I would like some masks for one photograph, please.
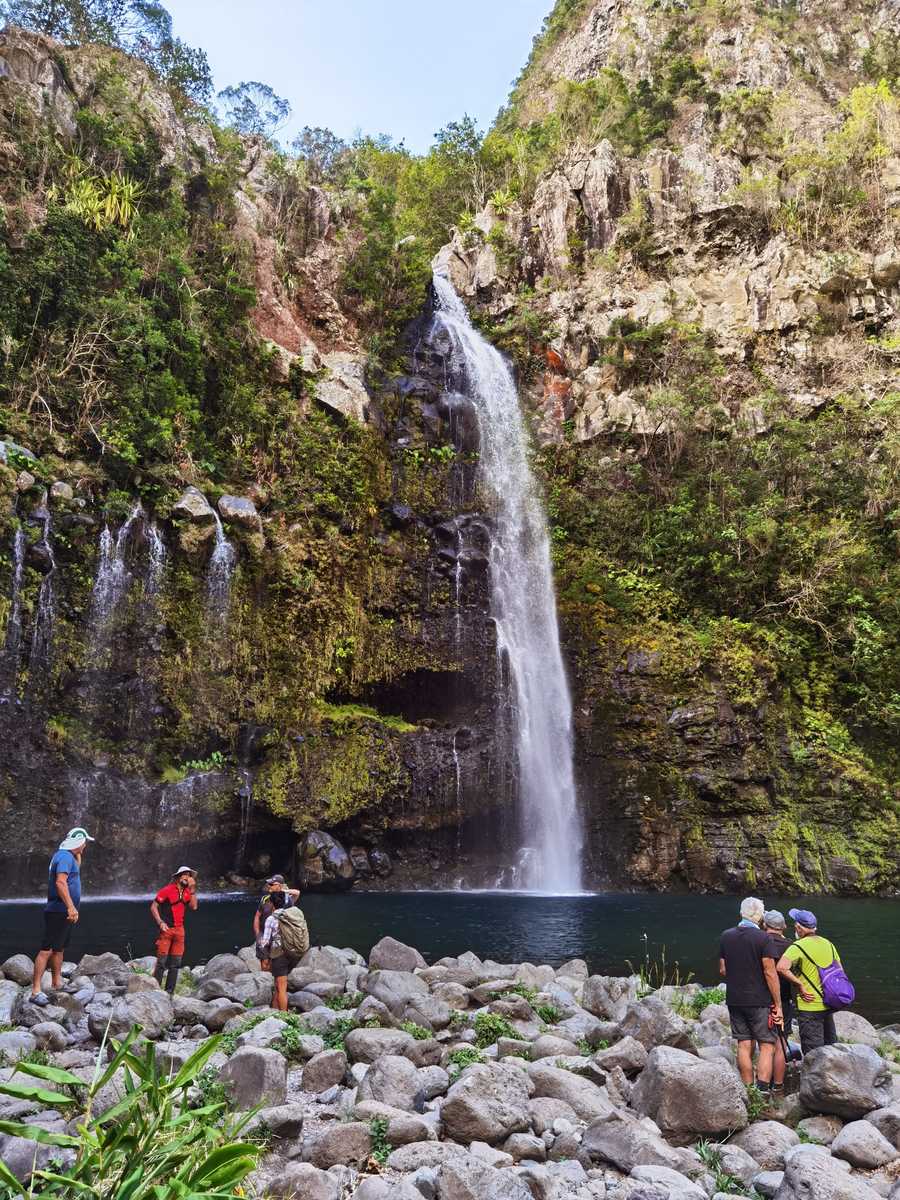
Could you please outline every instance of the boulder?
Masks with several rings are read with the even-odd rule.
[[[598,1018],[610,1021],[618,1022],[624,1017],[629,1005],[637,1000],[637,980],[634,976],[625,978],[595,975],[590,977],[584,982],[581,1002],[584,1009]]]
[[[240,1034],[237,1038],[237,1047],[249,1046],[271,1047],[281,1039],[285,1031],[285,1024],[278,1018],[274,1016],[265,1019],[258,1024]]]
[[[36,1050],[38,1045],[36,1038],[30,1031],[23,1029],[14,1029],[0,1032],[0,1062],[8,1061],[13,1063]]]
[[[474,1156],[468,1155],[458,1159],[452,1159],[444,1164],[441,1172],[438,1193],[439,1200],[532,1200],[532,1193],[527,1184],[510,1171],[496,1168],[480,1161]]]
[[[678,1151],[668,1145],[649,1122],[640,1120],[623,1111],[613,1111],[591,1123],[583,1135],[581,1144],[583,1149],[593,1160],[610,1163],[622,1171],[629,1173],[638,1165],[650,1165],[676,1167],[678,1160]]]
[[[222,495],[219,500],[217,506],[222,519],[227,523],[255,531],[259,529],[261,524],[259,515],[255,505],[249,498],[230,495]]]
[[[844,1123],[839,1117],[821,1115],[803,1119],[799,1121],[796,1127],[798,1134],[804,1135],[806,1139],[812,1143],[829,1146],[840,1131]],[[867,1121],[877,1113],[873,1113],[866,1116]]]
[[[365,1177],[353,1193],[353,1200],[423,1200],[423,1192],[416,1188],[412,1183],[402,1179],[393,1179],[389,1181],[375,1177]]]
[[[836,1031],[839,1042],[844,1043],[867,1045],[877,1050],[881,1042],[881,1033],[867,1020],[858,1014],[848,1011],[842,1011],[834,1013],[834,1019]]]
[[[731,1143],[748,1153],[764,1170],[778,1170],[783,1168],[787,1151],[800,1143],[800,1138],[792,1129],[774,1120],[756,1121],[731,1138]]]
[[[647,1066],[640,1076],[632,1094],[632,1106],[637,1112],[651,1117],[670,1140],[687,1141],[697,1136],[719,1134],[741,1129],[747,1125],[747,1102],[745,1089],[733,1069],[722,1061],[705,1061],[674,1047],[661,1045],[651,1051]]]
[[[21,952],[6,959],[0,968],[0,975],[22,986],[27,986],[31,984],[34,967],[33,960]]]
[[[406,1058],[394,1055],[384,1055],[371,1066],[359,1086],[357,1095],[360,1101],[373,1100],[406,1111],[411,1111],[415,1108],[420,1086],[417,1068]]]
[[[648,1052],[657,1047],[673,1047],[692,1053],[694,1048],[690,1035],[690,1025],[663,1002],[653,997],[649,997],[643,1000],[630,1003],[619,1025],[620,1037],[630,1036],[640,1042]]]
[[[801,1076],[800,1101],[809,1112],[834,1114],[851,1121],[864,1116],[870,1111],[893,1104],[894,1097],[890,1071],[887,1063],[869,1046],[837,1044],[812,1050],[804,1059]]]
[[[210,959],[206,966],[204,973],[204,980],[220,979],[225,980],[233,980],[238,976],[246,974],[248,970],[247,965],[243,958],[237,955],[228,953],[220,953]]]
[[[369,957],[369,968],[374,971],[380,969],[407,972],[411,972],[418,968],[423,968],[427,965],[423,957],[418,950],[386,935],[372,947]]]
[[[64,1027],[55,1021],[42,1021],[31,1027],[30,1033],[36,1042],[37,1048],[54,1052],[60,1052],[65,1050],[68,1044],[68,1036]]]
[[[855,1167],[873,1169],[884,1166],[900,1157],[900,1151],[869,1120],[859,1120],[848,1123],[837,1135],[830,1146],[832,1155],[851,1163]]]
[[[388,1123],[386,1138],[392,1148],[427,1140],[433,1136],[430,1124],[421,1116],[400,1110],[376,1101],[366,1100],[358,1103],[353,1110],[354,1119],[370,1122],[374,1118],[384,1118]]]
[[[50,500],[58,503],[65,504],[71,503],[74,497],[74,492],[72,486],[65,481],[57,480],[51,486],[49,492]]]
[[[318,376],[315,387],[316,400],[346,419],[362,423],[368,419],[370,399],[365,383],[367,360],[365,355],[350,351],[336,350],[322,356],[324,371]]]
[[[246,1018],[247,1011],[244,1005],[226,998],[220,998],[210,1002],[205,1006],[206,1012],[204,1023],[211,1032],[217,1032],[223,1029],[229,1022],[237,1017]]]
[[[305,1107],[302,1103],[289,1103],[263,1108],[256,1115],[255,1123],[262,1126],[276,1138],[283,1140],[293,1140],[301,1135],[305,1117]]]
[[[177,1072],[197,1049],[196,1045],[192,1040],[185,1039],[178,1041],[160,1041],[155,1044],[155,1058],[160,1071],[167,1075]]]
[[[238,1049],[219,1073],[219,1079],[230,1092],[236,1109],[247,1110],[259,1105],[272,1106],[285,1104],[287,1090],[287,1064],[285,1058],[275,1050],[249,1046]]]
[[[215,513],[205,497],[196,487],[191,486],[186,488],[172,507],[172,519],[186,521],[193,524],[212,526],[216,521]]]
[[[372,1150],[372,1138],[369,1125],[361,1122],[336,1123],[310,1138],[303,1140],[302,1159],[324,1170],[338,1164],[345,1165],[362,1166],[367,1161]]]
[[[706,1194],[701,1187],[679,1172],[666,1166],[651,1166],[636,1166],[631,1173],[632,1178],[660,1187],[667,1200],[706,1200]]]
[[[543,1139],[527,1133],[515,1133],[510,1135],[502,1145],[503,1151],[510,1156],[514,1162],[529,1161],[544,1161],[547,1156],[547,1148]]]
[[[305,1091],[317,1094],[325,1091],[343,1081],[347,1068],[347,1055],[342,1051],[335,1049],[322,1052],[309,1059],[302,1071],[302,1086]]]
[[[381,1002],[395,1017],[401,1017],[408,1007],[416,1007],[419,1003],[427,1005],[431,999],[427,984],[413,973],[388,970],[379,970],[370,973],[361,980],[361,989]]]
[[[841,1169],[844,1165],[830,1156],[826,1151],[815,1153],[792,1154],[787,1161],[781,1183],[774,1195],[775,1200],[877,1200],[880,1194],[859,1178],[851,1176]]]
[[[406,1056],[415,1043],[411,1035],[402,1030],[377,1028],[358,1028],[350,1031],[344,1039],[348,1056],[352,1062],[372,1063],[386,1054]]]
[[[578,1047],[568,1040],[549,1034],[542,1034],[530,1046],[530,1057],[533,1061],[564,1056],[578,1056]]]
[[[626,1075],[640,1072],[647,1065],[648,1053],[643,1044],[632,1037],[626,1036],[607,1049],[598,1051],[594,1056],[594,1060],[602,1069],[611,1070],[617,1067],[621,1068]]]
[[[510,1133],[527,1131],[530,1127],[529,1099],[532,1088],[527,1074],[517,1066],[498,1063],[494,1064],[476,1064],[466,1069],[460,1078],[449,1090],[441,1108],[441,1118],[446,1136],[458,1142],[483,1141],[494,1143],[506,1138]]]
[[[135,993],[119,997],[113,1004],[107,1015],[90,1013],[88,1020],[89,1029],[96,1041],[101,1039],[109,1021],[109,1036],[119,1039],[123,1039],[134,1026],[138,1026],[144,1037],[153,1040],[159,1039],[174,1022],[174,1010],[172,1002],[167,993],[159,991]]]
[[[117,955],[111,952],[106,952],[99,955],[85,954],[78,965],[78,975],[89,977],[108,974],[130,974],[123,960]]]
[[[0,1026],[13,1024],[13,1012],[19,1007],[20,999],[20,985],[12,980],[6,979],[0,981]]]
[[[867,1113],[864,1119],[874,1125],[884,1137],[894,1145],[900,1147],[900,1100],[890,1105]]]
[[[452,1142],[432,1141],[423,1141],[402,1146],[392,1152],[388,1159],[387,1166],[391,1170],[405,1173],[440,1167],[447,1162],[469,1158],[465,1148]]]
[[[309,1163],[290,1162],[285,1164],[280,1164],[275,1173],[267,1178],[258,1193],[274,1200],[340,1200],[342,1189],[337,1179]]]
[[[297,847],[296,872],[299,886],[305,890],[330,892],[335,891],[345,891],[351,888],[356,878],[356,871],[344,846],[329,834],[318,829],[309,833]]]
[[[760,1172],[760,1164],[747,1152],[733,1143],[727,1142],[720,1146],[720,1154],[721,1170],[739,1180],[746,1188],[750,1187],[752,1181]]]
[[[580,1120],[574,1109],[567,1102],[550,1097],[533,1097],[528,1104],[532,1127],[538,1135],[542,1135],[548,1130],[552,1131],[556,1121],[561,1120],[568,1122],[574,1128]]]
[[[533,1094],[538,1097],[548,1097],[564,1101],[571,1106],[579,1118],[585,1121],[592,1121],[613,1111],[613,1106],[603,1088],[572,1072],[551,1065],[545,1062],[529,1064],[528,1072],[534,1086]]]

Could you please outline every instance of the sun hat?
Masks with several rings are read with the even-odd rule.
[[[59,846],[59,850],[74,850],[80,848],[87,842],[92,842],[96,840],[89,835],[83,827],[74,827],[68,833]]]
[[[185,873],[188,873],[195,877],[197,874],[196,870],[188,866],[181,866],[173,873],[172,878],[174,879]]]
[[[763,914],[763,918],[765,925],[771,928],[784,929],[786,925],[786,921],[784,915],[778,910],[768,910]]]
[[[817,929],[817,919],[814,913],[807,910],[793,908],[789,910],[789,915],[792,920],[806,928],[813,929]]]
[[[266,879],[266,883],[269,884],[278,883],[284,885],[285,883],[285,877],[281,874],[276,874]]]

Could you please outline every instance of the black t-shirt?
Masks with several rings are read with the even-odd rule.
[[[782,934],[768,932],[773,959],[777,963],[783,955],[785,951],[791,944],[790,940]],[[782,1008],[786,1011],[790,1008],[792,1001],[792,986],[789,980],[779,975]]]
[[[720,957],[724,959],[726,968],[726,1002],[729,1006],[742,1007],[757,1007],[770,1005],[772,1001],[763,971],[763,958],[773,958],[774,951],[770,941],[770,935],[757,927],[740,926],[724,931],[720,943]]]

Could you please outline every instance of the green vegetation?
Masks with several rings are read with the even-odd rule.
[[[740,1180],[733,1176],[724,1169],[722,1162],[722,1149],[720,1145],[701,1138],[696,1147],[696,1152],[709,1172],[713,1175],[715,1182],[715,1189],[716,1193],[733,1194],[742,1196],[746,1195],[746,1191]]]
[[[474,1026],[477,1046],[482,1049],[494,1043],[501,1037],[515,1039],[517,1035],[514,1028],[507,1019],[498,1014],[489,1012],[479,1012],[475,1018]]]
[[[160,1075],[152,1042],[139,1050],[135,1028],[121,1044],[111,1041],[109,1062],[101,1044],[93,1077],[85,1092],[82,1079],[63,1069],[37,1064],[18,1064],[9,1080],[0,1084],[0,1094],[19,1100],[26,1099],[78,1118],[78,1137],[18,1121],[9,1122],[6,1131],[27,1140],[75,1152],[72,1163],[35,1171],[30,1190],[20,1184],[8,1168],[0,1163],[0,1195],[7,1199],[30,1196],[35,1188],[46,1189],[46,1194],[90,1194],[104,1200],[127,1195],[134,1200],[170,1200],[187,1195],[203,1200],[239,1194],[240,1183],[255,1168],[260,1148],[238,1138],[246,1120],[233,1121],[222,1096],[191,1110],[187,1092],[201,1081],[207,1062],[219,1047],[219,1038],[208,1038],[176,1073],[167,1078]],[[120,1068],[126,1072],[127,1090],[123,1098],[98,1118],[91,1113],[94,1100]],[[84,1105],[75,1096],[84,1094]]]
[[[691,1016],[695,1019],[699,1019],[706,1008],[711,1005],[716,1004],[720,1005],[725,1003],[726,992],[724,986],[718,986],[711,989],[704,989],[689,1000],[686,1006]]]
[[[462,1047],[451,1051],[448,1057],[448,1072],[453,1081],[468,1067],[485,1061],[479,1050],[474,1047]]]
[[[427,1040],[433,1037],[432,1032],[412,1021],[405,1021],[401,1023],[400,1028],[411,1036],[416,1040]]]
[[[346,993],[333,997],[329,998],[324,1001],[325,1005],[335,1011],[353,1010],[359,1007],[363,1000],[363,994],[358,992],[352,994]]]
[[[369,1126],[372,1144],[371,1158],[380,1165],[385,1165],[393,1148],[387,1138],[387,1131],[390,1123],[387,1117],[373,1117]]]
[[[533,1005],[535,1013],[544,1024],[549,1026],[557,1024],[562,1018],[562,1013],[555,1005],[548,1003]]]

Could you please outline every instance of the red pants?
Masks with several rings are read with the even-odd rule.
[[[182,957],[185,949],[185,931],[183,927],[170,927],[167,933],[160,933],[156,942],[156,953],[158,958],[164,959],[170,956]]]

